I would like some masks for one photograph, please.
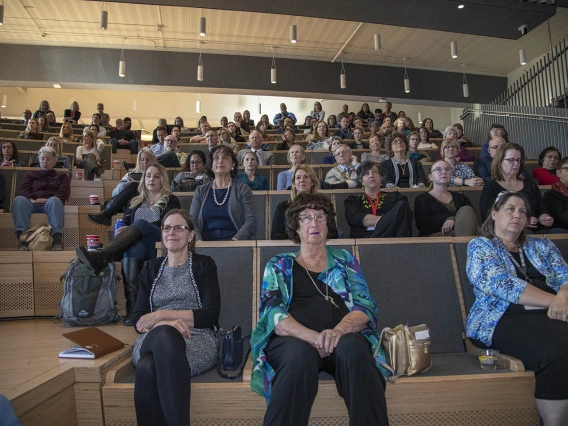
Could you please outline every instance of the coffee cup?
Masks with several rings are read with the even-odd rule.
[[[82,180],[83,178],[83,173],[81,172],[75,172],[75,179]]]
[[[93,205],[99,205],[99,197],[96,195],[91,195],[89,196],[90,204]]]
[[[99,243],[99,236],[97,235],[87,235],[86,238],[87,251],[93,251],[98,249]]]

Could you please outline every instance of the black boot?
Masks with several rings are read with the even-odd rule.
[[[62,233],[54,233],[52,236],[53,239],[52,248],[53,251],[62,251],[63,249],[62,237]]]
[[[138,194],[138,182],[132,182],[126,185],[118,195],[114,197],[112,202],[101,214],[87,214],[87,218],[95,223],[107,226],[111,225],[112,216],[123,211],[123,208],[128,205],[131,199]]]
[[[103,268],[111,262],[119,260],[125,252],[139,241],[143,237],[141,232],[136,226],[127,226],[103,249],[94,251],[89,251],[84,247],[81,246],[76,249],[76,253],[79,259],[90,266],[96,275],[100,274]]]
[[[103,213],[97,214],[87,214],[87,218],[93,222],[106,226],[111,226],[111,219],[112,215],[109,216],[106,209]]]
[[[121,164],[126,171],[127,172],[129,172],[130,169],[136,167],[136,164],[130,163],[125,161],[121,161]]]
[[[139,258],[123,258],[121,263],[122,267],[122,274],[124,286],[124,290],[126,301],[126,315],[123,321],[124,326],[133,326],[132,317],[135,307],[139,284],[138,276],[144,265],[144,260]]]

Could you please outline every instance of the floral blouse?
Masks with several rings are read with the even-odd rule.
[[[468,179],[475,178],[475,174],[473,170],[469,166],[465,164],[460,162],[456,162],[451,175],[450,183],[447,187],[452,187],[459,186],[455,184],[455,178]]]

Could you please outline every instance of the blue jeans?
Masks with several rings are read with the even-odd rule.
[[[124,254],[124,258],[130,258],[128,257],[144,259],[146,261],[157,258],[157,251],[155,247],[157,242],[161,241],[161,231],[159,227],[145,220],[139,220],[134,221],[130,226],[134,226],[138,228],[142,234],[142,239],[140,240]]]
[[[15,414],[9,400],[3,395],[0,395],[0,426],[20,426],[20,423]]]
[[[134,139],[129,141],[130,142],[126,145],[121,145],[116,138],[112,138],[111,137],[110,142],[112,146],[112,153],[116,153],[117,148],[118,149],[130,149],[130,153],[133,154],[137,154],[138,152],[138,141]]]
[[[50,197],[43,206],[33,204],[26,197],[18,196],[14,200],[12,206],[12,214],[16,232],[21,231],[26,231],[29,227],[30,218],[32,213],[43,213],[47,214],[49,223],[52,227],[51,231],[51,235],[58,233],[62,233],[64,228],[64,204],[58,197]]]

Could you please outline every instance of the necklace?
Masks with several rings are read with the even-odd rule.
[[[227,191],[222,201],[219,203],[217,199],[215,189],[216,191],[216,183],[214,179],[213,188],[213,195],[214,201],[217,206],[223,206],[226,202],[228,198],[232,182],[230,181],[229,180],[229,185],[227,189]]]
[[[317,290],[324,299],[338,309],[340,307],[336,304],[331,296],[329,296],[329,287],[326,283],[327,283],[328,279],[328,269],[326,269],[326,282],[325,284],[326,292],[325,294],[322,292],[314,280],[309,272],[306,267],[302,266],[308,276]],[[302,256],[301,253],[300,256]]]
[[[398,163],[400,164],[399,165],[402,171],[402,175],[405,175],[406,171],[407,162],[403,164]]]

